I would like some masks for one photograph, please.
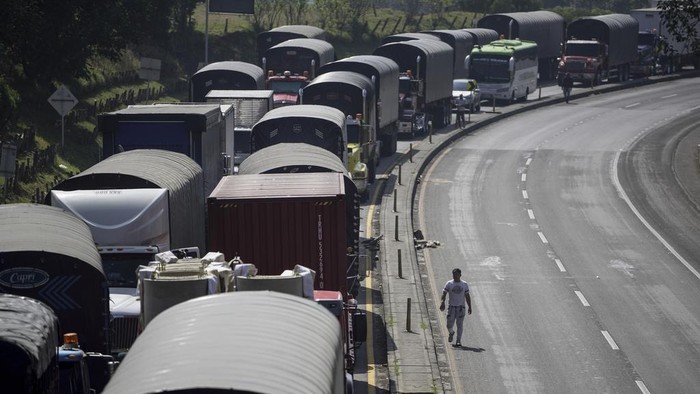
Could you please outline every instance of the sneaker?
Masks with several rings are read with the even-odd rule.
[[[450,333],[449,332],[448,341],[448,342],[452,342],[454,336],[454,332]]]
[[[454,345],[454,347],[459,347],[463,346],[460,344],[462,343],[458,341],[458,343],[457,341]]]

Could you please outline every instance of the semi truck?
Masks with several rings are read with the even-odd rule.
[[[558,71],[558,82],[567,72],[575,82],[581,82],[587,85],[596,85],[605,80],[627,81],[630,75],[630,66],[637,58],[637,42],[639,30],[639,23],[632,16],[625,14],[608,14],[602,15],[577,18],[567,26],[567,39],[564,45]]]
[[[323,148],[305,143],[279,143],[259,150],[252,154],[242,165],[240,169],[239,175],[256,174],[302,173],[334,172],[342,174],[348,202],[346,206],[346,235],[348,255],[348,270],[347,275],[349,282],[350,293],[357,295],[359,288],[359,268],[358,259],[360,255],[360,204],[362,199],[350,174],[342,162],[331,152]]]
[[[227,256],[238,256],[244,261],[255,265],[260,275],[275,275],[300,264],[316,271],[314,289],[340,291],[344,296],[350,293],[357,278],[348,278],[348,272],[355,272],[357,267],[349,266],[348,261],[353,261],[348,245],[353,243],[348,240],[347,205],[354,204],[353,197],[347,194],[343,173],[295,173],[238,175],[224,177],[207,201],[208,250],[216,250]]]
[[[534,41],[539,49],[537,54],[539,63],[538,68],[539,75],[538,80],[551,80],[556,77],[558,60],[561,55],[561,44],[564,40],[566,23],[564,18],[555,12],[547,11],[531,11],[525,12],[502,13],[487,15],[479,19],[477,23],[477,28],[491,29],[497,32],[500,39],[519,39],[525,41]]]
[[[453,79],[467,78],[467,71],[464,65],[464,59],[470,53],[474,46],[474,35],[464,30],[427,30],[423,32],[437,37],[443,42],[449,45],[453,50]]]
[[[499,39],[499,33],[492,29],[482,28],[466,28],[462,30],[467,32],[472,35],[472,41],[474,46],[480,46],[488,44],[493,41]]]
[[[175,305],[158,315],[146,328],[116,371],[105,390],[105,394],[172,392],[205,393],[229,391],[252,393],[312,393],[328,394],[351,393],[345,369],[343,333],[336,317],[326,307],[306,298],[274,291],[239,291],[200,297]],[[186,358],[182,356],[182,349],[191,349]]]
[[[376,169],[379,163],[381,146],[377,136],[377,98],[372,81],[362,74],[346,71],[332,71],[319,76],[301,91],[302,95],[300,103],[327,106],[340,110],[346,118],[347,138],[347,149],[353,159],[359,155],[359,161],[367,167],[367,184],[373,183],[376,177]],[[348,168],[352,171],[359,167],[353,167],[351,162]]]
[[[153,261],[157,253],[177,249],[188,249],[205,250],[205,199],[202,168],[185,154],[161,150],[146,150],[138,149],[113,155],[82,172],[56,185],[47,197],[46,203],[71,213],[87,224],[102,261],[110,294],[110,324],[112,335],[112,348],[115,353],[128,350],[139,332],[139,308],[136,269]]]
[[[331,153],[340,161],[352,178],[357,192],[362,195],[366,194],[368,189],[368,167],[361,159],[361,153],[358,146],[349,144],[345,116],[340,110],[331,107],[318,105],[301,104],[294,106],[277,108],[269,112],[258,122],[254,125],[251,137],[251,151],[255,153],[263,149],[282,143],[303,143],[319,147]],[[298,145],[286,145],[290,148],[298,147]]]
[[[273,90],[275,107],[297,104],[300,90],[306,86],[318,73],[320,67],[329,62],[335,60],[335,51],[331,44],[322,40],[310,38],[298,38],[282,42],[266,50],[262,59],[263,68],[267,75],[267,89]]]
[[[61,336],[58,318],[52,309],[40,301],[27,297],[10,294],[0,293],[0,381],[4,392],[10,393],[43,394],[81,394],[91,392],[89,369],[89,361],[100,355],[86,353],[79,347],[79,339],[75,333],[65,333]],[[98,391],[93,387],[94,392]]]
[[[321,67],[319,74],[323,74],[333,71],[346,71],[355,72],[363,75],[372,81],[377,98],[376,121],[377,138],[381,143],[380,152],[382,156],[391,156],[396,152],[397,148],[399,109],[398,97],[399,85],[399,68],[395,61],[386,57],[373,55],[357,55],[331,62]]]
[[[383,56],[391,59],[398,64],[400,70],[399,81],[399,106],[400,114],[398,130],[399,134],[414,136],[428,133],[431,121],[434,127],[441,128],[451,123],[452,80],[454,59],[452,47],[439,40],[415,40],[383,44],[374,50],[373,55]]]
[[[257,55],[261,65],[262,63],[262,58],[264,55],[266,50],[287,40],[299,38],[312,38],[327,41],[327,35],[324,29],[315,26],[307,25],[284,25],[262,32],[257,35]]]
[[[273,91],[269,90],[210,90],[206,96],[206,101],[232,105],[234,109],[234,131],[233,172],[235,173],[242,162],[252,153],[251,148],[251,137],[252,127],[268,112],[274,108]]]
[[[638,34],[637,53],[637,57],[634,62],[630,65],[630,75],[633,77],[647,77],[656,73],[659,62],[658,50],[659,46],[659,36],[655,30],[640,30]]]
[[[103,159],[120,152],[136,149],[160,149],[185,154],[203,168],[205,196],[209,194],[223,176],[232,173],[231,159],[235,150],[233,136],[234,132],[233,107],[229,105],[221,105],[214,103],[185,103],[179,104],[131,105],[124,109],[114,112],[99,114],[97,120],[97,127],[103,138]]]
[[[671,34],[661,18],[661,10],[657,8],[643,8],[630,10],[630,14],[639,24],[639,30],[652,33],[656,36],[655,43],[658,44],[655,48],[657,59],[663,72],[674,72],[685,66],[691,66],[695,69],[700,69],[700,53],[695,53],[690,45],[690,41],[679,41]],[[700,31],[696,28],[696,36],[700,38]]]
[[[260,66],[240,61],[222,61],[209,64],[200,69],[190,77],[189,84],[189,102],[205,102],[207,93],[211,90],[256,90],[265,88],[265,74]]]
[[[91,357],[86,361],[89,370],[90,388],[100,392],[111,375],[111,338],[109,326],[109,297],[105,272],[89,228],[82,220],[59,208],[38,204],[17,203],[0,205],[0,292],[33,299],[43,303],[55,313],[61,330],[77,334],[82,350]],[[52,342],[48,350],[56,349]]]

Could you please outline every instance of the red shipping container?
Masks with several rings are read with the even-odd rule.
[[[259,174],[227,176],[222,179],[208,198],[208,251],[222,252],[229,260],[239,255],[244,263],[254,263],[260,275],[278,275],[298,264],[316,270],[315,289],[324,290],[337,290],[347,295],[347,261],[346,204],[351,203],[345,193],[343,174],[335,173],[284,173],[280,174]]]

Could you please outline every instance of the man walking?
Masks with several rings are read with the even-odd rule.
[[[455,100],[455,104],[457,111],[456,121],[457,127],[461,128],[465,127],[465,116],[464,118],[465,108],[467,103],[465,98],[464,98],[463,94],[460,94],[458,98],[458,99]]]
[[[457,329],[457,334],[456,341],[453,346],[457,347],[461,347],[461,339],[463,331],[463,321],[466,313],[471,315],[472,311],[468,284],[461,280],[461,271],[458,267],[452,270],[453,279],[446,282],[441,298],[440,310],[445,311],[445,299],[449,293],[449,305],[447,315],[447,326],[449,334],[448,342],[452,342],[455,332],[453,328],[456,321]]]

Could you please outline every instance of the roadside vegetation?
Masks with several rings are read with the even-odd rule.
[[[204,62],[206,37],[209,62],[235,60],[256,63],[256,37],[259,32],[284,24],[310,24],[326,30],[339,58],[360,54],[369,54],[378,46],[382,37],[395,33],[433,29],[456,29],[474,27],[479,17],[489,13],[527,11],[549,9],[571,20],[578,16],[617,12],[648,6],[644,0],[587,1],[578,8],[568,7],[569,2],[553,0],[396,0],[392,1],[350,0],[255,0],[255,15],[206,14],[203,0],[69,0],[58,2],[47,0],[26,1],[8,0],[2,5],[6,12],[0,18],[4,27],[0,33],[0,136],[0,143],[17,145],[17,170],[13,179],[0,177],[0,203],[43,201],[43,196],[56,183],[99,162],[102,142],[96,127],[96,114],[117,110],[130,104],[187,101],[187,80]],[[48,102],[48,97],[61,85],[65,85],[80,101],[65,118],[64,146],[61,146],[61,118]],[[159,81],[146,81],[138,78],[141,57],[161,59],[162,65]]]

